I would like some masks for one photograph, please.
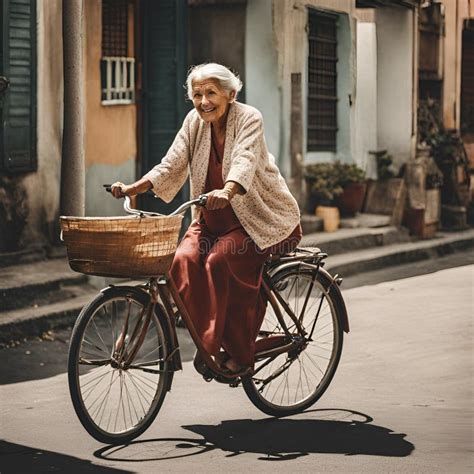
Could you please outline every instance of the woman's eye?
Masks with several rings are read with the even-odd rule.
[[[195,93],[193,97],[196,98],[202,97],[201,96],[201,94],[197,93]]]

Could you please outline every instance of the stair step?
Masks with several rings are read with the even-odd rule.
[[[69,285],[79,285],[87,282],[87,276],[73,272],[69,267],[67,260],[63,259],[53,259],[24,265],[9,266],[2,268],[0,274],[0,311],[2,311],[29,306],[40,303],[47,298],[55,298],[55,294],[62,291]]]
[[[316,233],[303,236],[300,246],[305,247],[319,247],[322,251],[331,255],[335,255],[347,252],[401,243],[412,242],[407,230],[391,226],[377,228],[341,229],[334,233]]]
[[[435,239],[415,241],[417,242],[394,243],[376,248],[369,248],[338,255],[329,255],[326,262],[326,267],[334,276],[336,273],[346,277],[355,274],[386,268],[390,266],[435,258],[456,252],[474,248],[474,228],[467,231],[454,233],[439,233]]]

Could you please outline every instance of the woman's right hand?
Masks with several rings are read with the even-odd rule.
[[[131,186],[128,186],[122,183],[117,181],[111,185],[111,192],[114,197],[118,199],[118,198],[122,198],[126,195],[130,195],[130,190]]]

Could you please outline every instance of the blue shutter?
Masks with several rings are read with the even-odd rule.
[[[2,12],[2,53],[0,66],[2,74],[10,81],[10,86],[4,94],[2,112],[0,169],[11,173],[16,172],[33,171],[37,168],[36,149],[36,0],[3,0],[1,4]]]

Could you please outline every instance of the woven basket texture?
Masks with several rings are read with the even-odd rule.
[[[70,266],[74,271],[91,275],[111,277],[129,277],[133,278],[154,277],[165,274],[170,268],[176,249],[183,216],[134,217],[102,217],[98,218],[90,217],[60,217],[62,236],[67,248],[67,252]]]

